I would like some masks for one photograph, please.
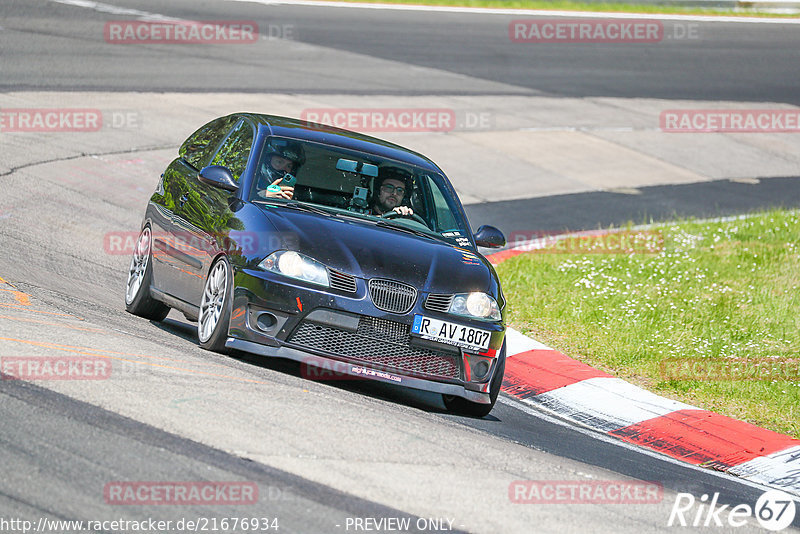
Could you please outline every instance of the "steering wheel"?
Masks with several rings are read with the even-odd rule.
[[[426,221],[417,214],[403,215],[401,213],[394,211],[389,211],[381,216],[386,219],[394,219],[400,217],[404,217],[409,218],[424,225],[426,227],[430,229],[430,227]]]

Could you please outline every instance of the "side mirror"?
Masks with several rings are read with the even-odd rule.
[[[474,238],[478,246],[490,248],[499,248],[506,245],[506,238],[500,230],[492,226],[487,225],[483,225],[478,228],[477,233],[474,233]]]
[[[227,167],[218,165],[212,165],[203,168],[198,175],[198,179],[202,182],[206,184],[233,192],[238,190],[239,186],[235,181],[231,172]]]

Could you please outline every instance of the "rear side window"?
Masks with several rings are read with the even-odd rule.
[[[231,132],[218,151],[210,163],[210,165],[222,165],[228,167],[237,182],[245,169],[249,158],[254,137],[254,129],[247,121],[241,120]]]
[[[210,158],[217,146],[237,120],[237,116],[232,115],[219,118],[201,127],[184,142],[179,151],[179,155],[194,168],[199,170]]]

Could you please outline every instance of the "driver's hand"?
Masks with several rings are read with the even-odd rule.
[[[292,199],[293,195],[294,188],[290,186],[280,186],[282,191],[276,192],[272,192],[265,190],[259,190],[257,193],[260,197],[265,198],[275,198]],[[279,185],[283,178],[279,178],[270,185]]]
[[[409,216],[414,214],[413,210],[410,207],[406,206],[396,206],[393,210],[393,211],[398,213],[403,216]]]

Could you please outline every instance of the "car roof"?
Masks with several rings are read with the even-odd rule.
[[[252,119],[254,123],[262,125],[268,128],[271,135],[321,143],[364,152],[410,164],[429,170],[444,174],[438,166],[425,156],[390,142],[351,131],[337,128],[308,121],[272,115],[248,113],[240,113]]]

